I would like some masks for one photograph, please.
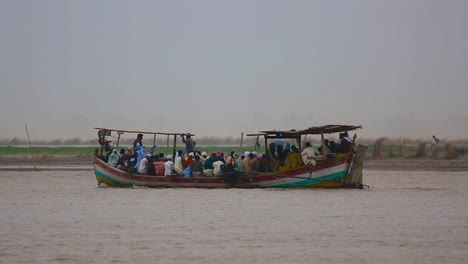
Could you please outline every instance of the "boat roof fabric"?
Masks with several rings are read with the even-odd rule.
[[[320,133],[328,134],[333,133],[344,132],[358,129],[362,129],[362,126],[346,125],[323,125],[325,126],[320,126],[310,127],[306,129],[300,130],[284,130],[286,131],[273,130],[259,131],[259,133],[257,134],[248,134],[248,136],[272,135],[297,135],[318,134],[322,134]]]
[[[130,130],[115,129],[107,128],[93,128],[95,129],[109,131],[114,131],[118,133],[131,133],[140,134],[138,133],[144,134],[163,135],[186,135],[191,134],[189,135],[194,136],[194,134],[189,133],[171,132],[162,132],[148,131]]]

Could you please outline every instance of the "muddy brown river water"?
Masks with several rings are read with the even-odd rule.
[[[364,179],[371,189],[357,190],[196,189],[149,189],[145,188],[121,189],[98,187],[92,171],[0,171],[0,263],[468,263],[468,172],[394,171],[364,170]]]

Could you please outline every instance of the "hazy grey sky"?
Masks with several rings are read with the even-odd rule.
[[[236,136],[242,132],[254,132],[264,129],[300,129],[308,126],[340,123],[365,126],[359,134],[368,137],[383,136],[398,137],[403,136],[429,138],[433,133],[442,138],[467,138],[468,120],[468,0],[360,0],[287,1],[283,0],[184,1],[76,0],[0,0],[0,112],[0,138],[25,137],[24,123],[34,139],[95,137],[94,126],[162,131],[192,132],[199,136]]]

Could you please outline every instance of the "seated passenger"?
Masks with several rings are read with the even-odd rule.
[[[115,149],[113,149],[111,154],[110,155],[107,163],[109,166],[116,167],[119,161],[119,157],[117,153],[117,150]]]
[[[150,157],[150,155],[148,154],[144,156],[144,157],[141,161],[138,167],[137,173],[144,175],[147,175],[148,161]]]
[[[279,145],[276,147],[277,157],[280,162],[284,162],[286,158],[285,154],[283,150],[283,146],[281,145]]]
[[[176,155],[174,163],[174,169],[177,174],[182,176],[183,174],[183,159],[182,154],[183,156],[183,152],[184,151],[180,150],[176,153]]]
[[[191,162],[183,171],[183,176],[186,178],[188,178],[192,177],[192,170],[193,162]]]
[[[317,159],[316,151],[312,146],[310,142],[307,142],[305,146],[307,147],[302,151],[301,156],[304,163],[304,164],[309,165],[315,166],[316,164],[316,157]]]
[[[242,170],[247,172],[250,171],[251,167],[250,165],[251,161],[250,154],[252,154],[248,151],[247,150],[244,154],[244,158],[242,162],[243,164],[243,168]]]
[[[119,157],[120,158],[124,156],[126,152],[125,148],[121,148],[119,155],[118,153]]]
[[[200,156],[199,155],[195,155],[194,161],[192,163],[192,173],[194,177],[198,177],[203,175],[203,163]]]
[[[330,141],[330,152],[333,153],[337,153],[338,151],[337,152],[337,147],[334,141]]]
[[[236,164],[235,170],[238,171],[242,171],[243,169],[243,162],[242,158],[238,153],[234,153],[235,160]]]
[[[200,153],[201,157],[200,160],[201,158],[202,162],[206,161],[207,158],[208,160],[208,155],[206,151],[204,151]]]
[[[185,158],[183,166],[183,169],[185,169],[192,163],[194,159],[194,155],[193,152],[189,152],[191,153],[188,153],[187,158]]]
[[[269,144],[268,155],[268,163],[270,168],[273,172],[278,170],[280,166],[281,163],[275,153],[275,143],[271,143]]]
[[[166,162],[164,163],[165,169],[164,176],[169,176],[173,174],[174,172],[174,164],[172,160],[172,156],[170,155],[166,157]]]
[[[155,166],[154,165],[155,162],[159,161],[159,156],[152,156],[152,155],[148,153],[145,155],[150,156],[146,159],[148,160],[147,167],[146,175],[155,176],[156,176]]]
[[[254,172],[259,172],[260,170],[260,161],[257,156],[254,153],[250,153],[249,156],[250,162],[249,167],[249,171]]]
[[[325,156],[329,154],[330,152],[330,145],[329,140],[325,139],[324,141],[325,147],[325,151],[321,154]]]
[[[217,150],[216,153],[216,159],[217,161],[221,161],[224,165],[226,163],[226,159],[224,158],[224,154],[221,150]]]
[[[261,156],[260,161],[260,172],[269,172],[268,165],[267,167],[268,163],[267,165],[268,159],[267,154],[263,153]]]
[[[211,153],[211,155],[205,162],[203,166],[204,170],[203,169],[203,174],[208,177],[212,177],[214,174],[213,172],[214,168],[213,164],[216,160],[216,153]]]
[[[213,173],[215,177],[221,176],[223,173],[222,169],[220,168],[225,164],[222,161],[218,160],[214,162],[213,163]]]
[[[155,174],[157,176],[163,176],[167,175],[165,173],[166,161],[165,163],[164,159],[159,159],[154,162],[153,163]]]
[[[341,141],[340,148],[341,146],[341,151],[342,153],[346,153],[350,152],[351,148],[351,145],[352,139],[348,137],[343,137]]]
[[[285,163],[283,169],[288,170],[297,168],[301,166],[302,165],[302,161],[298,148],[294,145],[291,146],[291,151],[286,158]]]
[[[236,165],[236,161],[234,156],[235,152],[236,151],[231,151],[229,156],[226,161],[226,171],[230,172],[234,171],[234,169]]]

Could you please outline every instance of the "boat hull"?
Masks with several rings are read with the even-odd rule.
[[[112,187],[129,187],[140,186],[162,188],[179,188],[183,187],[190,188],[330,188],[355,187],[345,183],[348,176],[349,167],[352,159],[352,154],[339,154],[336,158],[320,161],[313,167],[311,172],[308,166],[304,166],[293,170],[270,173],[234,173],[226,174],[221,177],[195,177],[187,178],[180,176],[168,176],[164,177],[133,174],[109,166],[99,158],[94,157],[94,169],[96,178],[99,184],[105,184]]]

